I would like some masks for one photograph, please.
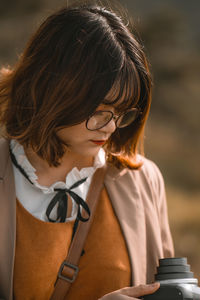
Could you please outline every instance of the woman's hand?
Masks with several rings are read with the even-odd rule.
[[[121,300],[142,299],[138,297],[142,297],[142,296],[154,293],[160,286],[160,283],[158,282],[155,283],[146,285],[140,285],[132,287],[128,287],[117,290],[111,293],[107,294],[100,299],[98,300]]]

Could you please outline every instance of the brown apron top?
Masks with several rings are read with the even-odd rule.
[[[14,275],[14,299],[19,300],[23,299],[30,300],[49,300],[51,294],[53,290],[59,268],[66,256],[70,245],[74,221],[63,223],[53,223],[41,221],[30,214],[17,199],[17,221],[16,244]],[[85,252],[81,258],[79,264],[79,273],[76,280],[72,285],[66,298],[68,300],[80,299],[83,300],[95,300],[110,292],[130,285],[131,279],[131,272],[128,254],[124,238],[119,224],[107,193],[104,188],[101,193],[95,214],[93,223],[88,234],[84,248]]]

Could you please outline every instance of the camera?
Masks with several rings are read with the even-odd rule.
[[[142,299],[147,300],[200,300],[200,287],[198,287],[198,280],[193,277],[193,273],[190,270],[190,265],[187,264],[187,258],[182,257],[180,258],[168,258],[159,260],[159,265],[157,268],[157,273],[155,276],[155,281],[160,281],[160,288],[154,293],[150,295],[143,296]]]

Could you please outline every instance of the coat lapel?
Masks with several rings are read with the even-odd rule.
[[[128,170],[119,171],[115,167],[109,166],[105,181],[105,185],[112,203],[113,207],[118,219],[121,226],[122,231],[124,235],[128,250],[129,254],[132,272],[132,285],[144,283],[146,282],[146,228],[144,210],[143,205],[143,201],[141,199],[138,177],[138,171],[133,172]]]
[[[11,300],[12,298],[13,275],[14,263],[15,246],[16,224],[16,201],[14,179],[11,160],[9,154],[9,142],[4,139],[0,139],[0,209],[1,213],[0,224],[0,245],[4,245],[0,249],[0,276],[1,280],[0,293],[0,298],[7,300]]]

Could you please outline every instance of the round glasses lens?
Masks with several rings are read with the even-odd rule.
[[[119,117],[117,121],[117,127],[121,128],[125,127],[129,125],[133,122],[134,122],[138,115],[138,109],[136,109],[128,111]]]
[[[87,124],[87,128],[90,130],[96,130],[101,128],[107,124],[109,123],[112,118],[112,112],[108,111],[97,111],[88,119]]]

